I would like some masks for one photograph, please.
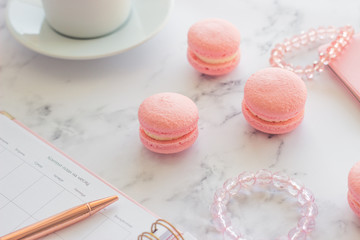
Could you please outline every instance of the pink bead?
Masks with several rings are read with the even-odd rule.
[[[347,45],[347,43],[346,39],[342,36],[338,36],[337,39],[336,39],[339,44],[343,47]]]
[[[226,213],[226,206],[222,204],[216,203],[215,203],[210,207],[210,211],[213,217],[217,217],[225,213]]]
[[[252,173],[246,172],[244,172],[238,175],[238,180],[241,184],[242,185],[246,187],[248,187],[254,185],[255,181],[255,175]]]
[[[325,28],[323,27],[319,27],[317,30],[317,34],[319,39],[321,40],[325,38],[326,34]]]
[[[310,29],[308,33],[308,35],[310,42],[314,42],[316,40],[317,36],[317,34],[315,30],[314,29]]]
[[[271,56],[270,60],[270,64],[275,67],[279,66],[279,63],[280,65],[282,61],[281,57],[278,56],[274,57],[276,56]]]
[[[275,173],[272,178],[274,179],[272,181],[274,186],[279,189],[285,189],[287,186],[289,179],[289,177],[288,176],[281,173]]]
[[[226,181],[225,182],[223,186],[223,188],[227,191],[232,195],[233,195],[237,194],[241,187],[240,182],[239,184],[237,178],[231,178]]]
[[[300,214],[303,216],[312,217],[316,217],[318,214],[318,210],[317,205],[313,202],[308,202],[308,203],[302,206],[300,210]]]
[[[307,233],[308,233],[314,230],[315,228],[315,222],[314,218],[308,217],[303,217],[299,220],[298,225],[298,227],[303,230]]]
[[[271,183],[272,179],[272,173],[270,171],[266,170],[259,170],[255,175],[257,185],[258,184],[267,184]]]
[[[285,63],[284,65],[286,65],[284,67],[285,69],[293,72],[294,70],[294,68],[292,64],[291,63],[289,64]]]
[[[313,65],[307,65],[304,70],[304,72],[307,78],[311,80],[312,78],[313,80],[314,74],[314,70],[312,66]]]
[[[336,42],[332,42],[331,45],[335,50],[338,54],[339,53],[342,51],[343,47],[344,46],[341,46],[338,42],[334,41]]]
[[[229,201],[230,197],[230,196],[229,192],[228,192],[222,188],[221,188],[217,190],[214,195],[214,201],[216,202],[220,202],[224,204],[225,204]]]
[[[304,69],[300,66],[296,66],[294,69],[294,73],[299,74],[297,75],[302,75],[304,73]]]
[[[223,232],[225,231],[227,227],[231,226],[231,221],[229,217],[225,215],[222,215],[218,217],[213,219],[213,223],[215,227],[218,231]]]
[[[330,46],[329,46],[326,51],[327,51],[327,53],[330,57],[331,58],[335,58],[337,55],[337,53],[334,47]]]
[[[223,239],[226,240],[240,240],[241,236],[241,234],[237,233],[237,231],[233,229],[233,227],[231,226],[227,228],[226,229],[223,234]]]
[[[305,231],[301,229],[297,228],[293,228],[288,234],[288,239],[291,240],[306,240],[307,235]]]
[[[324,69],[324,64],[320,62],[316,61],[313,63],[313,69],[318,72],[322,72]]]
[[[305,188],[303,188],[301,192],[298,195],[298,201],[300,204],[301,205],[305,205],[306,203],[311,201],[312,202],[314,201],[314,197],[310,190],[309,190]]]
[[[351,39],[352,37],[352,35],[347,35],[347,37],[345,37],[346,42],[346,46]]]
[[[337,32],[335,27],[334,26],[330,26],[326,29],[326,33],[330,39],[334,39],[336,36]]]
[[[241,185],[239,182],[235,187],[234,185],[234,189],[233,187],[229,192],[231,195],[235,195],[240,191],[242,186]]]
[[[291,41],[287,39],[285,39],[283,44],[285,48],[285,52],[290,52],[291,50]]]
[[[349,27],[345,27],[344,30],[344,32],[348,33],[344,35],[346,36],[345,37],[348,42],[352,37],[354,33],[354,29],[353,28],[348,26]]]
[[[231,190],[231,189],[237,185],[237,179],[233,178],[230,178],[226,180],[223,185],[223,188],[227,191]]]
[[[327,54],[323,54],[325,55],[320,56],[320,62],[324,64],[324,65],[328,65],[329,64],[331,59],[329,55]]]
[[[301,33],[300,37],[300,41],[301,45],[307,45],[309,41],[308,35],[305,33]]]
[[[290,195],[295,196],[297,196],[302,188],[303,188],[303,185],[299,183],[294,181],[295,180],[290,179],[288,183],[289,183],[287,187],[287,191],[288,191]]]
[[[276,67],[276,62],[275,64],[274,60],[272,56],[269,58],[269,62],[271,66]]]
[[[271,51],[271,56],[278,57],[282,57],[283,56],[283,52],[282,52],[278,49],[276,48]]]
[[[282,68],[286,68],[284,67],[288,64],[286,62],[282,60],[281,62],[277,64],[277,67]]]
[[[350,34],[346,31],[346,30],[342,32],[341,35],[342,37],[346,39]]]
[[[285,46],[284,48],[283,44],[276,44],[274,48],[275,49],[276,49],[281,52],[281,55],[283,55],[285,51]]]
[[[298,48],[300,47],[300,40],[299,36],[295,35],[296,36],[293,36],[290,40],[293,47]]]

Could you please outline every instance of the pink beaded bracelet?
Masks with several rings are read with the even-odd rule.
[[[285,39],[283,43],[277,44],[271,52],[270,62],[271,66],[276,67],[284,68],[293,72],[306,79],[313,79],[315,72],[323,72],[324,66],[329,64],[331,60],[335,58],[339,55],[349,42],[354,34],[354,30],[352,26],[347,26],[337,29],[331,26],[327,28],[321,27],[317,29],[311,29],[307,32],[303,32],[299,35],[294,36],[289,39]],[[284,54],[290,52],[294,49],[298,49],[302,46],[305,46],[318,40],[322,40],[328,38],[333,40],[326,49],[320,50],[319,55],[319,60],[313,62],[313,64],[305,66],[306,67],[298,66],[295,67],[291,64],[287,63],[283,60]]]
[[[301,209],[300,212],[301,216],[297,222],[297,226],[290,230],[287,236],[282,236],[276,239],[305,240],[307,236],[315,227],[315,218],[318,213],[317,206],[313,194],[301,184],[283,174],[279,173],[272,174],[269,170],[260,170],[256,173],[244,172],[237,176],[239,177],[228,179],[223,185],[223,187],[217,190],[214,196],[214,201],[210,209],[213,219],[213,223],[216,229],[223,234],[223,240],[245,240],[244,236],[232,225],[230,216],[227,212],[227,205],[233,195],[239,194],[240,189],[247,189],[255,185],[263,186],[267,185],[271,185],[278,190],[284,191],[296,198]]]

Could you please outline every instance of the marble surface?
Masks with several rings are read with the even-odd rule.
[[[247,124],[241,111],[244,84],[250,75],[259,69],[269,66],[268,59],[272,47],[283,39],[313,27],[333,25],[339,27],[350,23],[358,32],[360,25],[360,2],[356,0],[331,1],[241,0],[218,1],[214,0],[176,0],[168,24],[161,32],[141,46],[116,56],[95,60],[80,61],[62,60],[40,55],[25,48],[11,36],[5,25],[6,0],[0,0],[0,109],[6,110],[43,137],[160,216],[184,226],[199,239],[222,239],[212,225],[209,208],[215,191],[227,178],[236,176],[243,171],[256,171],[260,169],[283,172],[301,181],[314,193],[319,209],[316,228],[309,239],[360,239],[360,221],[351,211],[347,203],[347,175],[352,165],[360,159],[360,105],[328,70],[306,82],[308,93],[304,121],[294,132],[282,135],[269,135],[256,131]],[[140,142],[138,135],[137,109],[142,100],[155,93],[167,91],[179,92],[193,99],[199,108],[199,138],[190,149],[179,154],[163,155],[153,153],[145,149]],[[242,37],[241,47],[242,58],[238,67],[228,75],[217,77],[204,76],[193,70],[186,60],[187,30],[196,21],[208,17],[220,17],[233,22],[240,30]],[[259,194],[234,200],[230,206],[236,226],[255,239],[273,239],[277,236],[285,234],[295,225],[298,217],[297,207],[282,196]],[[309,49],[292,60],[303,65],[316,56],[316,49]]]

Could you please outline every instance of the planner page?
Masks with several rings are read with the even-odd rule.
[[[139,234],[150,229],[151,224],[156,220],[156,216],[122,193],[109,185],[50,145],[33,134],[19,123],[10,119],[0,113],[0,237],[13,231],[83,203],[118,194],[119,200],[90,217],[71,226],[47,236],[43,239],[54,240],[99,240],[114,239],[119,240],[136,239]]]

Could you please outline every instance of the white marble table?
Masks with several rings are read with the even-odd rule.
[[[288,1],[234,0],[221,1],[211,0],[176,0],[169,22],[161,32],[141,46],[116,56],[95,60],[77,61],[57,59],[40,55],[25,48],[12,37],[5,26],[4,14],[7,0],[0,0],[0,108],[8,111],[30,128],[118,188],[164,218],[182,225],[200,239],[222,239],[211,224],[209,208],[215,191],[227,178],[235,176],[244,171],[255,171],[262,169],[281,171],[301,181],[314,193],[319,209],[316,228],[310,239],[343,239],[352,240],[360,238],[360,220],[351,211],[346,201],[348,171],[354,163],[360,160],[360,105],[328,70],[311,81],[306,81],[308,96],[304,121],[296,130],[288,134],[273,136],[256,131],[247,124],[241,111],[244,84],[249,76],[256,71],[269,65],[268,60],[271,49],[277,42],[312,27],[333,25],[339,27],[350,23],[358,31],[360,26],[360,2],[356,0],[331,1],[319,0]],[[189,150],[173,155],[159,155],[145,149],[140,142],[138,135],[137,109],[141,101],[152,94],[166,91],[177,92],[193,98],[199,109],[199,138]],[[239,29],[242,35],[241,49],[242,57],[240,64],[232,73],[219,77],[209,77],[199,74],[186,61],[187,31],[192,23],[207,17],[220,17],[233,22]],[[298,213],[295,207],[280,197],[264,194],[258,194],[252,198],[240,199],[231,206],[237,223],[245,233],[256,238],[271,239],[283,234],[296,224]],[[302,65],[317,55],[313,48],[308,55],[293,59]]]

